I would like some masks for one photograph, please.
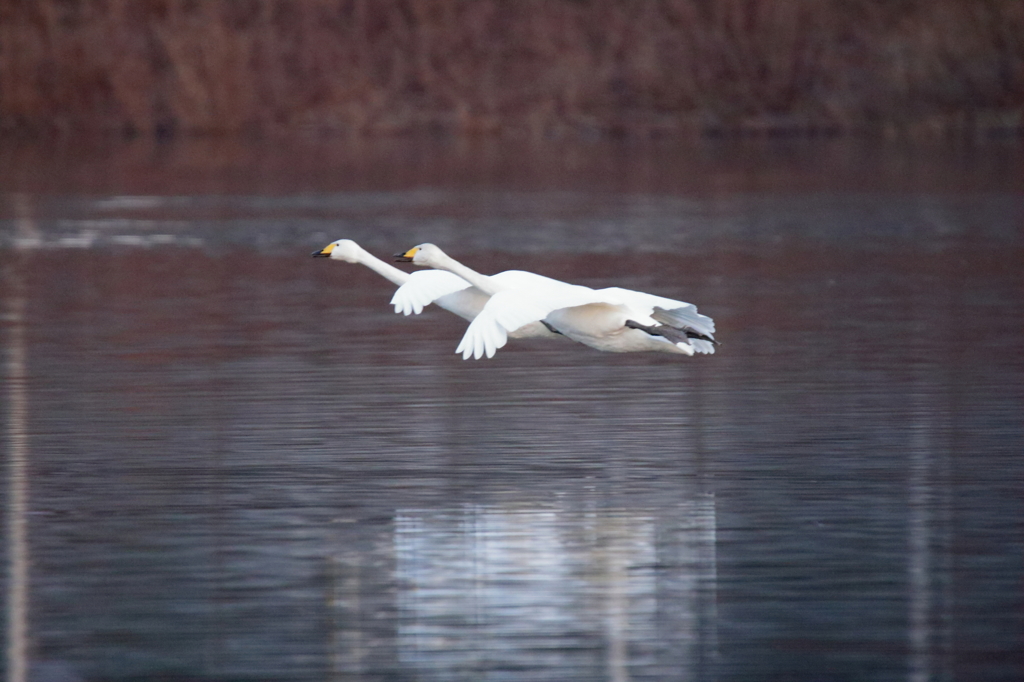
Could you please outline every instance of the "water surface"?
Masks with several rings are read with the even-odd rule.
[[[218,189],[178,180],[180,192],[155,192],[144,177],[84,181],[56,170],[53,188],[31,172],[4,199],[0,236],[5,364],[3,396],[9,623],[25,608],[23,640],[40,679],[537,680],[1014,680],[1024,678],[1024,504],[1021,497],[1024,396],[1024,200],[997,162],[954,155],[926,172],[905,157],[842,166],[841,178],[780,184],[738,169],[733,153],[704,159],[699,185],[673,186],[657,172],[627,182],[582,164],[594,183],[545,181],[536,168],[515,177],[448,180],[331,182],[312,172],[275,192],[236,169]],[[694,302],[717,322],[721,348],[711,357],[603,354],[565,341],[513,341],[492,360],[466,363],[453,353],[465,323],[437,308],[407,319],[389,311],[392,285],[360,266],[311,259],[308,252],[343,236],[382,256],[430,239],[484,272],[522,268],[591,286],[623,286]],[[884,188],[877,178],[902,170],[925,181]],[[634,171],[650,159],[624,155]]]

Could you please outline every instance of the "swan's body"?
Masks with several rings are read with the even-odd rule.
[[[434,245],[423,244],[399,256],[399,260],[410,261],[418,265],[445,270],[461,277],[491,297],[470,325],[456,351],[467,358],[492,357],[506,342],[511,330],[521,329],[524,325],[540,323],[574,340],[599,350],[610,352],[656,351],[689,355],[714,352],[714,321],[699,313],[692,304],[640,292],[616,288],[596,290],[555,280],[531,273],[512,271],[489,277],[479,274],[451,258]],[[395,300],[420,302],[430,295],[412,279],[395,294]]]
[[[604,352],[638,352],[651,351],[691,355],[695,353],[714,353],[714,323],[709,317],[699,314],[692,304],[625,289],[613,288],[597,290],[580,287],[574,290],[549,291],[540,296],[516,290],[500,292],[492,297],[469,326],[457,351],[463,353],[463,358],[491,356],[506,343],[508,328],[532,319],[540,319],[570,339]]]
[[[467,320],[471,321],[481,312],[489,297],[473,287],[465,280],[451,273],[439,270],[431,270],[414,273],[418,283],[425,290],[436,293],[435,304]],[[315,257],[326,257],[352,263],[362,264],[400,287],[408,282],[411,278],[410,274],[373,256],[351,240],[341,239],[329,244],[321,250],[311,253]]]
[[[489,276],[482,275],[464,266],[434,247],[436,252],[430,249],[420,249],[418,261],[412,254],[415,249],[395,257],[401,262],[409,262],[429,268],[435,268],[412,273],[395,293],[391,302],[395,307],[395,312],[407,315],[421,313],[424,307],[432,303],[439,303],[457,287],[464,290],[466,286],[472,285],[471,290],[484,300],[480,310],[492,295],[500,291],[512,290],[542,293],[558,286],[569,287],[573,286],[537,274],[521,271],[508,271]],[[562,335],[553,330],[538,318],[506,329],[507,336],[513,338],[557,338]],[[452,279],[439,279],[431,276],[436,273],[443,273]]]

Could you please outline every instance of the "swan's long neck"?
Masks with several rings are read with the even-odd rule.
[[[362,249],[359,255],[359,262],[392,282],[400,286],[407,282],[410,276],[407,272],[403,271],[392,265],[383,261]]]
[[[494,285],[490,277],[483,275],[460,263],[446,254],[444,254],[429,265],[435,268],[449,271],[457,275],[487,295],[494,295],[498,290]]]

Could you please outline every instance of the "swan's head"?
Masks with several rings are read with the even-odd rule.
[[[443,259],[445,255],[443,251],[435,245],[429,243],[425,243],[414,247],[403,253],[399,253],[394,256],[396,262],[404,262],[423,267],[432,267]]]
[[[340,239],[329,244],[321,250],[312,252],[312,257],[322,257],[343,260],[352,263],[359,263],[362,250],[354,241],[347,239]]]

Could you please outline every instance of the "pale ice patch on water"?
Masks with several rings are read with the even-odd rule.
[[[41,230],[28,235],[12,234],[5,237],[0,234],[0,248],[7,246],[23,250],[44,249],[91,249],[112,246],[146,248],[161,246],[177,246],[191,248],[203,247],[204,240],[194,235],[175,233],[179,225],[163,221],[140,221],[121,219],[108,221],[96,220],[72,221],[68,220],[60,221],[56,229],[47,232]]]
[[[97,200],[92,204],[96,210],[131,210],[152,209],[181,203],[182,199],[189,199],[185,197],[149,196],[142,195],[136,196],[129,195],[125,196],[114,196]]]
[[[403,192],[348,192],[281,195],[117,196],[96,198],[42,197],[37,205],[39,231],[46,243],[69,248],[102,248],[107,245],[147,247],[159,243],[211,249],[246,247],[279,252],[314,248],[339,238],[352,238],[369,250],[387,252],[428,241],[459,252],[498,251],[514,254],[692,252],[720,239],[734,239],[757,245],[773,245],[796,239],[830,243],[874,242],[878,251],[890,250],[891,244],[926,239],[938,245],[973,233],[1012,244],[1020,240],[1019,222],[1024,215],[1024,199],[1011,195],[893,195],[882,202],[873,194],[835,192],[796,197],[750,192],[709,199],[636,193],[609,195],[584,191],[505,191],[423,189]],[[174,241],[128,240],[124,236],[154,234],[175,235]],[[6,241],[0,219],[0,247]],[[44,242],[23,245],[34,249]]]

